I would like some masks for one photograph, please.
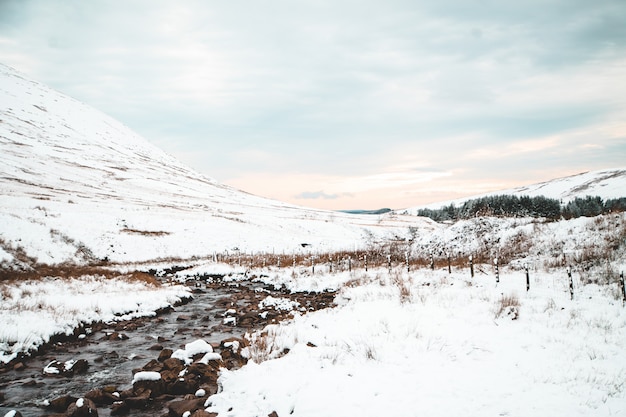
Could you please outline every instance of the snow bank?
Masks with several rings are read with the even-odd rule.
[[[157,310],[174,304],[190,296],[189,288],[179,285],[154,287],[141,282],[128,280],[121,278],[107,278],[100,276],[85,276],[71,279],[49,278],[33,281],[21,281],[13,284],[3,283],[0,287],[0,361],[5,363],[15,358],[18,354],[32,351],[50,340],[51,336],[58,334],[71,335],[77,327],[98,321],[125,320],[140,317],[154,315]]]
[[[472,281],[463,275],[424,271],[410,274],[378,270],[354,275],[361,285],[343,288],[337,299],[339,307],[295,317],[292,322],[270,326],[250,338],[255,341],[246,351],[254,359],[240,370],[222,372],[220,379],[221,392],[208,398],[206,410],[230,416],[266,415],[274,411],[279,415],[308,416],[339,416],[420,415],[439,416],[462,415],[476,416],[495,415],[608,416],[626,413],[626,310],[613,294],[615,288],[576,284],[574,301],[569,300],[567,274],[533,274],[531,292],[525,292],[525,277],[518,273],[503,273],[497,287],[493,276],[481,276]],[[504,295],[518,301],[519,317],[515,320],[498,313]]]

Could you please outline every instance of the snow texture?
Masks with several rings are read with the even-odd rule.
[[[142,371],[135,373],[133,377],[132,384],[135,384],[136,382],[143,381],[157,381],[161,379],[161,376],[159,372],[151,371]]]
[[[615,288],[577,284],[575,299],[570,301],[565,273],[533,273],[531,292],[526,292],[524,275],[510,271],[502,275],[500,284],[496,286],[493,276],[483,276],[470,280],[466,272],[421,271],[410,274],[397,271],[378,270],[354,275],[361,285],[343,288],[337,298],[339,307],[295,317],[293,321],[271,326],[251,336],[252,346],[245,348],[251,361],[238,371],[222,370],[219,382],[221,391],[207,400],[207,410],[229,416],[265,416],[274,411],[279,415],[308,416],[385,415],[474,416],[497,415],[605,416],[626,414],[626,310],[613,294]],[[518,299],[519,318],[514,319],[498,312],[504,294]],[[401,287],[406,287],[410,294],[408,299],[401,297]]]

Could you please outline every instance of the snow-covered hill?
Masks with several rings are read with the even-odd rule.
[[[251,195],[221,184],[186,167],[113,119],[88,106],[27,78],[11,68],[0,65],[0,261],[6,266],[38,263],[89,262],[105,259],[118,262],[131,262],[164,258],[187,258],[231,250],[295,252],[304,242],[316,250],[360,247],[370,241],[405,234],[409,226],[430,228],[432,224],[427,220],[396,216],[360,216],[303,208]]]
[[[530,185],[509,189],[496,191],[480,195],[409,208],[405,210],[397,210],[401,213],[416,214],[419,209],[437,209],[452,204],[459,207],[466,201],[477,198],[496,195],[528,196],[532,197],[541,196],[560,200],[566,203],[578,197],[593,196],[600,196],[603,200],[617,198],[626,197],[626,167],[587,172]]]

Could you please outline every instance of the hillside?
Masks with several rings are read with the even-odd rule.
[[[536,197],[542,196],[558,200],[564,203],[587,196],[598,196],[605,200],[626,197],[626,168],[618,168],[587,172],[520,187],[492,192],[469,197],[408,208],[403,210],[397,210],[398,213],[416,215],[420,209],[436,209],[453,204],[457,207],[470,200],[489,196],[504,195]]]
[[[25,77],[9,67],[0,66],[0,256],[4,268],[29,268],[36,263],[55,264],[66,262],[92,263],[106,260],[116,262],[133,262],[166,258],[185,258],[209,256],[216,252],[234,251],[297,252],[305,243],[315,250],[329,250],[359,247],[371,241],[405,235],[409,226],[430,228],[431,222],[421,219],[396,217],[362,216],[303,208],[251,195],[221,184],[188,168],[115,120],[88,106]]]

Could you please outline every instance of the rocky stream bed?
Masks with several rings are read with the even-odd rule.
[[[294,308],[302,312],[329,307],[333,304],[334,293],[294,293],[261,285],[250,281],[227,283],[213,277],[186,282],[192,289],[193,298],[180,305],[161,311],[154,317],[119,322],[97,323],[78,329],[69,337],[58,337],[30,356],[13,361],[0,368],[0,416],[25,417],[46,416],[83,417],[126,415],[147,416],[197,417],[215,415],[204,411],[207,398],[218,391],[217,381],[220,368],[237,369],[248,361],[241,353],[247,342],[243,335],[247,332],[290,317]]]

